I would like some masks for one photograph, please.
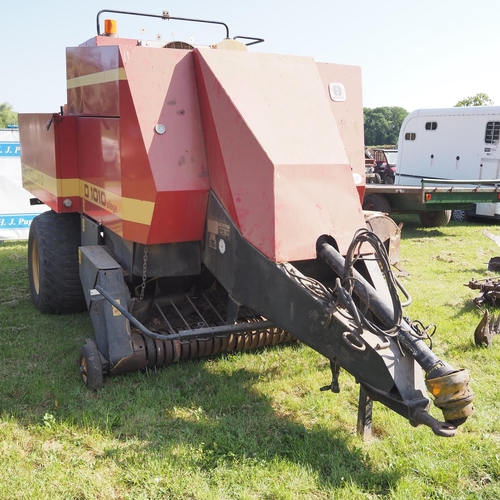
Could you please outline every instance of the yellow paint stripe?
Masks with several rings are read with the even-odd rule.
[[[154,209],[154,202],[124,197],[114,192],[105,189],[85,181],[80,181],[81,191],[80,196],[84,199],[93,203],[124,220],[148,225],[151,223]]]
[[[68,179],[57,179],[30,167],[22,163],[22,174],[25,187],[35,186],[48,192],[57,197],[79,197],[96,205],[125,221],[143,224],[150,225],[152,220],[155,203],[150,201],[136,199],[121,196],[116,193],[93,184],[76,178]]]
[[[80,196],[80,183],[79,179],[57,179],[32,168],[25,164],[22,164],[22,173],[23,181],[30,184],[47,191],[55,196],[62,197]]]
[[[57,179],[58,192],[60,197],[66,197],[79,196],[80,190],[80,183],[79,179]]]
[[[100,84],[122,80],[127,80],[126,73],[124,68],[117,68],[113,69],[94,73],[73,78],[67,80],[67,89],[77,88],[91,85]]]
[[[122,198],[122,220],[143,224],[150,225],[152,220],[155,204],[156,203],[152,202],[130,198]]]

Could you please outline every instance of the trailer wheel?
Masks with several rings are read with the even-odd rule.
[[[451,220],[456,221],[464,222],[469,220],[469,216],[466,210],[452,210]]]
[[[363,204],[362,206],[364,210],[382,212],[386,213],[390,213],[390,206],[389,202],[385,196],[377,194],[369,194],[364,197]]]
[[[94,340],[90,339],[86,339],[86,342],[81,349],[79,356],[80,373],[83,381],[87,387],[93,390],[97,390],[101,388],[103,384],[103,370],[99,350]]]
[[[436,211],[420,212],[419,217],[421,222],[424,227],[439,227],[446,226],[449,222],[451,218],[451,210],[445,210],[443,211]]]
[[[78,213],[68,213],[58,214],[52,211],[47,211],[35,217],[31,223],[28,242],[28,270],[31,296],[33,304],[41,312],[51,314],[61,314],[81,312],[87,309],[79,276],[78,249],[80,242],[80,219]]]

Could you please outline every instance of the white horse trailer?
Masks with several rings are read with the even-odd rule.
[[[432,179],[469,180],[491,180],[500,178],[500,106],[480,106],[478,107],[459,107],[435,109],[422,109],[414,111],[407,116],[402,125],[399,137],[395,184],[404,185],[420,185],[422,178]],[[481,203],[476,205],[476,215],[495,216],[500,217],[500,203]]]

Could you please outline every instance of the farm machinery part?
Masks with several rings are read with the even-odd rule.
[[[409,295],[391,272],[390,263],[399,261],[399,229],[386,215],[364,214],[361,206],[366,182],[363,152],[360,68],[344,65],[317,63],[312,58],[248,52],[248,46],[262,39],[230,36],[228,27],[224,41],[205,47],[180,42],[142,41],[116,37],[116,23],[105,21],[105,34],[100,33],[99,13],[97,36],[67,51],[67,103],[58,114],[27,114],[19,116],[24,187],[52,209],[33,220],[28,245],[31,298],[40,312],[60,314],[88,309],[96,339],[87,339],[80,353],[80,372],[89,388],[101,387],[104,375],[122,374],[230,351],[251,350],[288,341],[301,341],[329,359],[333,373],[329,389],[338,393],[340,368],[352,374],[360,385],[359,429],[365,436],[370,425],[371,401],[378,401],[416,425],[428,425],[437,435],[452,436],[473,411],[473,397],[467,373],[437,358],[425,342],[429,334],[419,323],[403,317],[400,293],[409,304]],[[430,416],[428,390],[443,413],[443,422]],[[162,14],[161,19],[191,21]]]
[[[500,296],[500,279],[498,278],[487,278],[478,280],[474,279],[470,280],[466,286],[474,290],[480,290],[479,295],[474,298],[473,302],[483,314],[481,319],[474,332],[474,340],[476,345],[481,346],[491,347],[494,335],[500,334],[500,314],[496,316],[491,314],[487,307],[495,307]]]

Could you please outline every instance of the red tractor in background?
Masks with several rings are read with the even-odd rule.
[[[59,113],[19,115],[24,187],[52,209],[33,220],[28,243],[30,284],[33,303],[43,313],[63,314],[88,309],[96,338],[88,338],[80,353],[80,372],[85,383],[95,390],[103,384],[103,377],[230,351],[250,350],[297,338],[329,359],[332,370],[330,390],[337,393],[340,367],[352,374],[360,385],[359,432],[369,428],[371,400],[379,401],[415,424],[428,424],[437,435],[451,436],[473,411],[473,397],[466,370],[458,370],[436,357],[426,344],[419,323],[403,318],[400,293],[407,294],[392,273],[387,252],[397,228],[388,217],[364,214],[361,205],[365,182],[360,68],[315,62],[312,58],[251,52],[248,47],[263,40],[249,37],[230,38],[226,24],[213,22],[225,30],[223,41],[203,48],[183,42],[142,41],[117,37],[115,21],[107,19],[102,33],[99,20],[103,12],[181,21],[213,23],[209,21],[116,11],[101,11],[97,16],[97,35],[77,47],[67,48],[67,103]],[[443,412],[444,422],[430,416],[426,386]]]
[[[395,178],[397,159],[397,149],[373,149],[372,152],[373,158],[375,162],[374,170],[379,176],[383,184],[394,184]]]

